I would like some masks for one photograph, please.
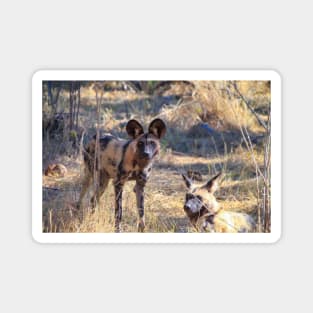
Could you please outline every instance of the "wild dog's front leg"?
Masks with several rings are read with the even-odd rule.
[[[135,188],[136,192],[137,207],[138,213],[138,232],[144,232],[145,225],[144,214],[144,186],[137,183],[136,184]]]
[[[122,200],[123,184],[119,183],[114,184],[115,194],[115,232],[119,232],[121,231],[121,227],[122,211]]]
[[[204,221],[201,227],[201,231],[204,232],[206,232],[208,228],[209,230],[209,232],[215,232],[214,223],[214,215],[210,215],[206,217],[205,217]]]
[[[146,174],[144,173],[140,173],[137,178],[136,181],[135,189],[136,195],[137,204],[138,216],[138,232],[144,232],[145,227],[144,212],[144,188],[148,178]]]

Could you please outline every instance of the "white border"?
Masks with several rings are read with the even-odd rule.
[[[279,241],[281,234],[281,110],[281,77],[276,71],[270,70],[40,70],[33,75],[32,82],[32,234],[35,241],[42,243],[273,243]],[[227,233],[42,233],[42,84],[42,80],[271,80],[271,115],[272,131],[271,160],[272,164],[271,183],[272,187],[271,212],[271,233],[237,233],[233,234]]]

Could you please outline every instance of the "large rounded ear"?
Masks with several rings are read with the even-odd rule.
[[[213,193],[218,189],[221,175],[222,174],[221,172],[219,173],[207,182],[204,186],[204,188],[205,188],[211,193]]]
[[[190,189],[192,185],[193,184],[191,179],[187,176],[183,174],[182,175],[183,178],[187,188]]]
[[[158,118],[154,120],[150,123],[148,130],[149,132],[150,133],[154,135],[158,138],[160,139],[163,138],[166,132],[166,126],[164,122],[160,119]]]
[[[129,136],[133,138],[134,139],[138,137],[140,135],[144,133],[144,130],[141,124],[137,121],[133,119],[129,121],[126,126],[126,130]]]

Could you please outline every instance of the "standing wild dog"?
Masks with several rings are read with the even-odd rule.
[[[135,179],[136,183],[134,190],[136,194],[137,206],[139,218],[138,223],[138,231],[143,232],[145,227],[144,216],[144,187],[149,177],[153,162],[160,149],[160,145],[159,140],[165,135],[166,129],[164,122],[160,119],[155,119],[149,124],[148,131],[146,134],[142,126],[137,120],[130,120],[126,126],[126,130],[131,139],[129,140],[124,140],[111,136],[106,136],[99,139],[99,155],[100,163],[99,167],[97,158],[96,167],[100,172],[99,187],[91,199],[93,208],[98,203],[107,186],[110,179],[113,179],[115,194],[115,231],[120,233],[120,227],[122,216],[122,197],[123,187],[126,181]],[[85,174],[82,185],[82,189],[77,207],[80,208],[85,194],[93,180],[94,166],[96,143],[95,137],[89,144],[84,152]]]
[[[184,210],[193,226],[197,229],[200,222],[200,230],[205,232],[208,227],[210,232],[253,232],[255,229],[255,224],[252,218],[248,214],[235,212],[226,211],[220,208],[213,193],[218,189],[221,172],[203,185],[195,185],[189,177],[182,175],[188,189],[185,200],[184,206]]]

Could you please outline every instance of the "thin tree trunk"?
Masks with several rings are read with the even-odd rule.
[[[48,96],[48,105],[51,106],[53,102],[52,86],[52,82],[50,81],[47,82]]]
[[[76,121],[75,123],[76,125],[77,130],[79,126],[79,121],[78,117],[79,117],[80,104],[81,88],[81,84],[82,83],[78,82],[77,95],[77,104],[76,117]]]
[[[54,88],[55,90],[55,95],[54,95],[52,82],[50,81],[47,82],[48,96],[48,105],[52,107],[53,109],[53,113],[56,113],[58,108],[58,101],[59,97],[62,87],[63,86],[58,86]]]
[[[71,131],[73,128],[73,88],[74,90],[73,86],[73,82],[71,82],[70,85],[70,92],[69,96],[70,108],[70,123],[69,127]]]
[[[76,96],[76,87],[74,83],[73,94],[73,105],[72,120],[72,126],[73,130],[75,128],[75,124],[76,110],[77,97]]]
[[[58,102],[59,96],[62,88],[60,85],[57,89],[56,94],[53,105],[54,109],[54,112],[57,113],[58,109]]]
[[[267,129],[266,140],[264,150],[264,174],[265,178],[264,185],[264,209],[265,219],[264,217],[265,222],[264,224],[265,232],[270,232],[271,230],[271,220],[270,191],[270,183],[271,179],[270,172],[270,165],[271,161],[270,157],[271,145],[271,138],[270,134],[271,130],[271,124],[270,114],[267,123]]]
[[[94,174],[93,172],[94,178],[94,185],[95,195],[99,194],[98,193],[100,181],[100,151],[99,147],[100,133],[100,108],[102,100],[103,94],[103,90],[100,86],[102,85],[98,86],[96,81],[95,87],[96,99],[97,109],[96,116],[97,114],[96,141],[95,149],[94,166]],[[97,202],[97,195],[95,199]],[[99,96],[99,90],[100,92],[100,99]]]

